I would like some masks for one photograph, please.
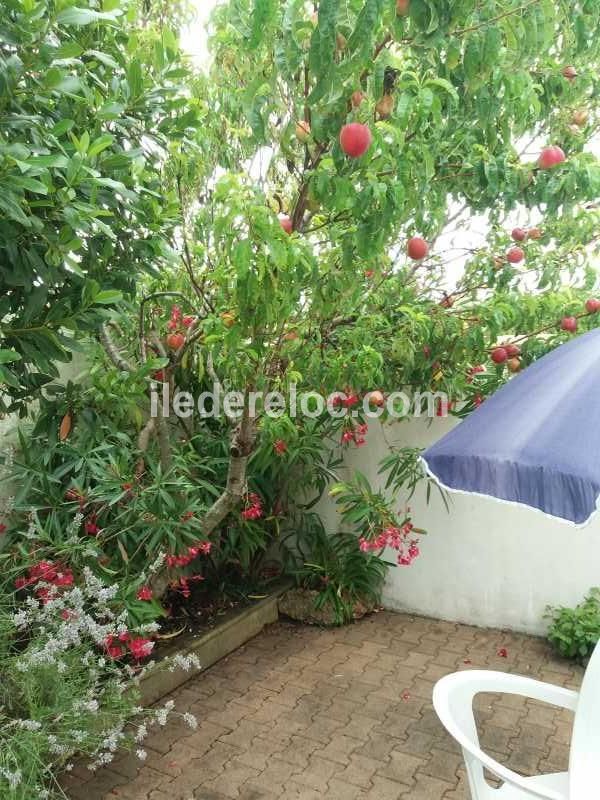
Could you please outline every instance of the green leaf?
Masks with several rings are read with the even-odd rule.
[[[93,299],[95,304],[107,305],[111,305],[119,302],[123,300],[123,296],[121,292],[114,290],[106,290],[98,293]]]
[[[12,363],[16,361],[21,360],[21,355],[14,350],[10,349],[0,349],[0,364]]]
[[[114,135],[106,134],[99,137],[93,141],[87,150],[87,154],[89,157],[93,157],[97,155],[104,150],[111,146],[114,141]]]
[[[86,8],[81,8],[73,6],[63,10],[57,15],[56,20],[58,24],[63,25],[85,26],[95,22],[104,21],[113,21],[123,12],[117,8],[111,12],[99,12]]]

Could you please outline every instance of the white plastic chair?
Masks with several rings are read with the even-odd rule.
[[[528,678],[496,671],[468,670],[451,674],[441,679],[434,688],[433,703],[440,720],[449,733],[462,747],[472,800],[529,800],[534,797],[549,800],[593,800],[600,795],[600,643],[592,655],[579,693],[568,689]],[[575,717],[568,772],[524,777],[507,768],[481,750],[473,713],[473,698],[480,692],[517,694],[575,711]],[[484,778],[484,767],[504,782],[500,788],[493,788]]]

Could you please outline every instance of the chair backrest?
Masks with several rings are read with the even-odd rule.
[[[593,796],[597,796],[600,785],[600,641],[596,646],[586,670],[580,691],[575,716],[569,763],[569,800],[588,800]]]

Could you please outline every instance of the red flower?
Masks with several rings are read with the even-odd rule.
[[[287,444],[284,440],[280,439],[275,442],[273,446],[275,451],[278,455],[282,455],[286,452],[288,448]]]
[[[508,653],[507,649],[503,647],[504,648],[500,648],[497,652],[497,654],[499,657],[506,658],[508,657]]]
[[[37,598],[42,601],[44,605],[50,601],[56,598],[56,592],[53,588],[47,587],[39,587],[35,592]]]
[[[342,402],[342,403],[345,408],[350,408],[358,404],[359,400],[358,396],[354,393],[350,393]]]
[[[143,586],[139,588],[136,596],[138,600],[149,601],[153,599],[153,592],[150,586]]]
[[[7,528],[8,527],[4,524],[0,523],[0,535],[4,534],[6,532]]]
[[[242,518],[245,520],[253,520],[261,518],[263,515],[262,500],[260,496],[255,493],[250,493],[247,498],[245,508],[241,513]]]
[[[123,651],[121,646],[115,642],[115,635],[110,634],[105,637],[104,642],[104,647],[107,654],[110,658],[115,659],[119,658],[123,655]]]
[[[91,536],[96,536],[100,532],[100,528],[97,524],[97,517],[95,514],[91,514],[86,520],[84,524],[84,529],[85,533]]]
[[[62,568],[62,570],[57,573],[55,578],[52,582],[54,586],[60,587],[69,586],[73,585],[74,581],[74,577],[72,572],[70,569]]]
[[[190,327],[195,321],[195,317],[188,315],[187,315],[182,318],[182,322],[185,327]]]

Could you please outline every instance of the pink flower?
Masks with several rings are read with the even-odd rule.
[[[100,528],[97,524],[97,518],[95,514],[93,514],[85,521],[84,526],[85,533],[92,536],[96,536],[100,532]]]
[[[195,317],[194,317],[190,315],[183,316],[182,323],[186,328],[192,327],[191,326],[195,321]]]
[[[0,523],[0,535],[4,534],[6,532],[7,528],[8,527],[4,524]]]
[[[138,600],[149,601],[153,599],[153,592],[150,586],[146,585],[139,588],[136,596]]]
[[[246,502],[246,508],[241,513],[242,518],[246,520],[254,520],[263,517],[262,500],[256,493],[249,493]]]
[[[354,433],[350,431],[344,431],[341,438],[341,442],[342,444],[346,444],[354,440]]]
[[[202,554],[206,555],[210,554],[212,547],[212,543],[209,541],[206,541],[202,542],[198,545],[199,549]]]
[[[287,444],[284,440],[280,439],[275,442],[273,446],[274,450],[277,455],[282,455],[286,452],[288,448]]]
[[[497,652],[497,654],[499,657],[506,658],[508,657],[508,653],[507,649],[503,647],[504,648],[500,648]]]
[[[37,598],[42,601],[44,605],[56,598],[56,591],[51,587],[38,587],[35,592]]]
[[[359,403],[359,397],[355,393],[351,393],[342,401],[342,405],[346,408],[351,408]]]
[[[359,549],[363,552],[368,552],[370,549],[370,543],[363,537],[362,536],[359,540]]]
[[[115,639],[114,635],[110,634],[105,637],[104,643],[104,647],[107,654],[111,659],[116,659],[122,656],[123,652],[121,646],[117,643],[115,643]]]
[[[149,639],[141,637],[137,637],[130,640],[128,644],[131,654],[138,660],[148,657],[151,653],[154,647],[154,643]]]
[[[73,585],[74,581],[74,577],[72,571],[68,569],[63,568],[61,571],[57,572],[55,579],[52,581],[54,586],[60,587],[69,586]]]

